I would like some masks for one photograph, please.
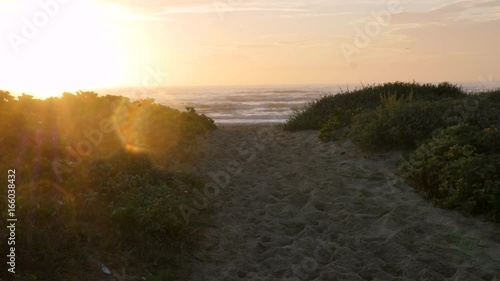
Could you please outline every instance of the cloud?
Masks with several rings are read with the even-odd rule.
[[[279,17],[285,19],[297,19],[310,18],[327,17],[331,17],[345,15],[351,15],[354,13],[348,12],[309,12],[311,11],[303,13],[302,11],[301,13],[287,14],[280,15]]]
[[[247,43],[246,41],[245,43],[234,41],[229,41],[224,43],[217,46],[211,46],[211,48],[218,49],[251,49],[264,48],[287,47],[331,47],[331,39],[318,39],[314,40],[299,38],[297,37],[295,38],[279,39],[282,36],[277,36],[273,39],[277,39],[279,40],[269,40],[273,37],[268,37],[266,41],[262,40],[258,42]]]
[[[467,21],[491,21],[500,18],[500,1],[494,0],[468,0],[445,5],[422,12],[404,12],[394,15],[392,22],[394,24],[417,24],[421,25],[438,24],[448,24],[453,22],[462,20]]]
[[[415,32],[424,32],[428,34],[434,34],[436,29],[442,30],[445,29],[453,32],[461,28],[477,26],[474,24],[479,24],[483,23],[487,25],[489,30],[491,26],[497,26],[500,19],[500,1],[496,0],[468,0],[464,1],[456,1],[452,3],[448,3],[435,7],[428,8],[422,11],[415,11],[417,6],[410,7],[408,3],[402,5],[403,10],[401,13],[393,14],[390,21],[390,25],[384,26],[381,34],[385,37],[393,37],[392,42],[409,42],[414,40]],[[365,16],[357,19],[350,22],[351,25],[355,25],[362,28],[368,21],[374,21],[374,17],[366,15],[369,12],[365,12]]]
[[[170,7],[164,7],[162,11],[155,14],[160,15],[183,14],[191,13],[196,14],[214,13],[225,12],[248,11],[269,11],[292,12],[307,12],[308,10],[303,9],[280,7],[273,7],[270,5],[267,7],[260,6],[244,5],[238,6],[234,5],[234,6],[222,3],[215,3],[212,5],[188,6]]]
[[[273,12],[299,12],[304,13],[312,11],[306,5],[298,2],[291,3],[289,2],[277,2],[271,3],[254,1],[253,2],[238,0],[220,0],[208,1],[194,0],[180,1],[174,0],[167,3],[163,0],[154,0],[146,2],[137,1],[99,0],[102,5],[110,5],[131,15],[125,18],[130,20],[145,21],[164,21],[161,17],[182,14],[206,14],[226,12],[250,11]]]

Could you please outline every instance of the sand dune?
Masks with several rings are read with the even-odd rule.
[[[316,132],[287,133],[278,128],[262,126],[223,127],[205,138],[197,152],[201,159],[193,168],[212,182],[214,178],[228,185],[209,200],[211,208],[215,209],[212,220],[204,230],[206,234],[201,249],[196,252],[190,265],[191,274],[188,280],[425,280],[500,280],[500,226],[465,216],[457,212],[438,209],[423,199],[393,173],[400,157],[396,152],[365,156],[348,142],[320,143],[315,140]]]

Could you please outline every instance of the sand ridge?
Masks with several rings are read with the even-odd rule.
[[[390,153],[366,156],[347,141],[324,143],[316,141],[317,132],[311,131],[292,133],[282,131],[278,126],[257,126],[229,126],[218,129],[203,139],[197,152],[199,157],[192,167],[209,181],[218,182],[222,188],[206,200],[215,211],[210,226],[204,226],[205,238],[189,265],[191,273],[187,280],[380,280],[495,280],[500,281],[500,226],[465,216],[457,212],[438,209],[423,199],[393,173],[401,155]]]

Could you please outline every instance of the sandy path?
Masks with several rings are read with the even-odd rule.
[[[317,132],[290,133],[266,126],[223,127],[207,137],[198,152],[202,159],[194,167],[211,181],[214,175],[225,188],[211,194],[210,207],[217,208],[210,226],[205,226],[206,239],[193,259],[190,280],[445,280],[500,280],[500,226],[433,207],[391,173],[400,157],[396,154],[372,155],[366,158],[348,143],[318,143],[315,139]]]

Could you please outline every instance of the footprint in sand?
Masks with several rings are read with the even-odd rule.
[[[419,280],[468,281],[475,280],[500,281],[500,250],[499,227],[453,212],[434,208],[394,175],[398,154],[390,154],[365,156],[349,142],[323,144],[316,141],[316,132],[285,133],[274,127],[271,141],[264,143],[252,161],[245,162],[239,175],[230,178],[231,189],[226,190],[224,195],[210,200],[229,200],[210,217],[216,227],[207,230],[206,259],[194,259],[189,263],[192,273],[188,280],[293,280],[323,280]],[[229,161],[241,161],[238,152],[226,150],[252,140],[259,130],[258,126],[221,128],[207,138],[207,147],[213,150],[199,165],[202,174],[223,170]]]

